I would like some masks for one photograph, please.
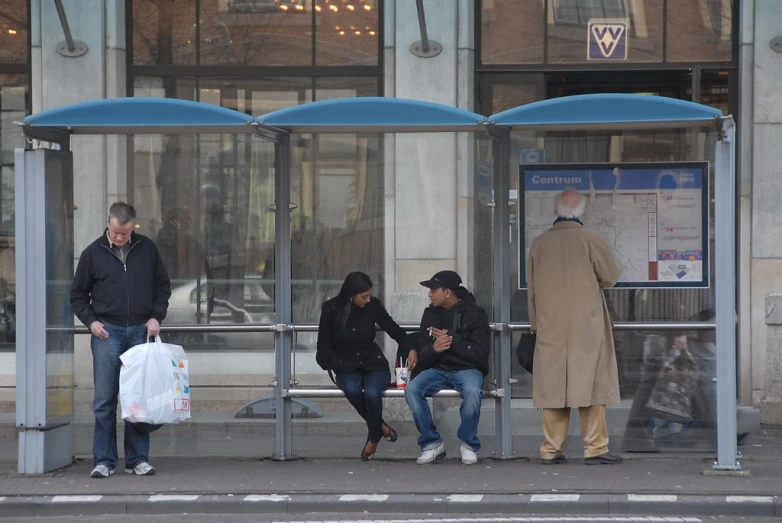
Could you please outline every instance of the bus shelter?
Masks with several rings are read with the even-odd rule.
[[[472,281],[493,323],[492,371],[485,385],[485,397],[494,403],[495,458],[512,458],[511,387],[512,331],[528,329],[530,325],[511,321],[510,242],[511,199],[510,181],[517,168],[510,159],[510,136],[513,131],[543,131],[679,129],[715,128],[719,134],[714,157],[716,221],[716,322],[642,324],[617,324],[616,329],[716,329],[717,353],[718,457],[715,468],[736,469],[736,351],[734,318],[735,290],[735,133],[732,119],[709,107],[684,101],[638,95],[584,95],[533,103],[487,117],[463,110],[426,102],[389,98],[353,98],[316,102],[287,108],[255,118],[239,112],[196,102],[154,98],[108,99],[62,107],[27,117],[22,125],[32,147],[16,152],[17,276],[21,291],[17,315],[17,426],[19,430],[19,472],[38,473],[69,464],[72,456],[73,384],[73,336],[88,331],[74,326],[66,292],[73,269],[73,161],[70,138],[77,135],[200,134],[249,135],[273,145],[274,215],[274,321],[233,325],[165,325],[172,332],[208,332],[231,331],[266,333],[274,338],[274,368],[273,395],[250,403],[267,402],[274,414],[274,459],[286,460],[294,458],[292,410],[299,399],[340,397],[342,392],[333,387],[300,385],[292,371],[297,333],[317,331],[317,325],[297,323],[291,311],[295,305],[291,269],[292,213],[299,203],[291,201],[291,162],[297,142],[302,136],[367,134],[389,136],[401,141],[417,136],[419,154],[455,139],[456,150],[483,151],[479,162],[473,156],[457,162],[467,174],[474,223],[481,223],[489,233],[470,238],[466,245],[475,254],[470,263],[479,268]],[[386,397],[402,398],[403,390],[388,389]],[[429,135],[445,141],[429,143]],[[453,396],[453,391],[443,391],[442,396]],[[414,331],[415,323],[402,326]]]

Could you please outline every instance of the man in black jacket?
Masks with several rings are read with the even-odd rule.
[[[119,389],[120,355],[133,346],[144,343],[148,336],[157,336],[160,331],[160,324],[166,316],[171,289],[170,281],[155,244],[148,238],[134,232],[136,213],[134,207],[118,201],[110,207],[107,228],[102,235],[85,249],[80,257],[71,290],[72,309],[81,322],[90,329],[94,379],[94,395],[93,406],[95,421],[93,448],[94,464],[91,477],[106,478],[113,474],[118,461],[116,437],[116,413]],[[156,471],[149,463],[149,432],[141,425],[125,422],[124,439],[126,474],[153,475]]]
[[[430,289],[429,295],[432,305],[425,310],[421,322],[416,349],[409,359],[417,362],[413,368],[414,375],[405,390],[405,396],[420,435],[418,442],[423,454],[417,459],[417,464],[429,464],[444,458],[446,454],[443,441],[435,426],[426,398],[445,388],[455,388],[463,399],[460,409],[461,424],[456,434],[461,442],[461,456],[463,464],[476,464],[480,443],[477,433],[481,405],[484,376],[488,373],[490,344],[489,322],[486,312],[476,304],[473,295],[461,286],[461,277],[454,271],[442,271],[420,284]]]

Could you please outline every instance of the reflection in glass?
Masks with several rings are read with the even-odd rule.
[[[13,124],[14,121],[20,121],[26,116],[27,98],[27,75],[0,75],[0,348],[14,349],[16,336],[16,281],[15,248],[15,193],[14,148],[24,148],[24,136],[20,127]]]
[[[137,65],[172,64],[191,65],[196,63],[196,15],[195,10],[196,2],[189,0],[134,0],[132,4],[133,14],[133,62]]]
[[[362,65],[369,66],[378,65],[379,14],[378,3],[374,0],[352,0],[340,3],[327,0],[314,0],[316,15],[316,65]]]
[[[46,175],[45,198],[47,203],[45,224],[46,246],[46,328],[56,328],[60,331],[46,331],[46,417],[48,421],[70,416],[73,412],[74,334],[65,329],[73,327],[73,316],[70,303],[70,288],[74,270],[73,229],[73,179],[71,154],[58,151],[41,151],[46,153]]]
[[[735,0],[693,0],[686,2],[669,1],[667,5],[667,60],[674,62],[706,62],[721,61],[728,62],[733,59],[733,51],[734,26],[733,15]]]
[[[609,50],[614,43],[624,44],[626,37],[627,53],[626,62],[653,62],[662,61],[663,53],[663,0],[648,0],[641,2],[622,0],[549,0],[548,20],[547,63],[579,63],[588,61],[588,47],[591,39],[607,37],[611,39]],[[626,33],[611,35],[601,35],[590,34],[589,22],[596,23],[609,23],[619,22],[626,23]],[[615,56],[610,52],[606,55],[598,54],[595,62],[625,60],[624,54]]]
[[[545,0],[482,0],[481,5],[481,35],[480,60],[482,64],[530,64],[543,62],[543,28]]]
[[[0,63],[24,64],[28,62],[28,2],[24,0],[4,0],[0,5]]]

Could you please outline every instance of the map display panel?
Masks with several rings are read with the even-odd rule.
[[[708,162],[676,162],[672,163],[616,164],[570,164],[520,165],[519,175],[521,223],[519,227],[519,287],[526,288],[526,262],[530,246],[536,237],[551,228],[555,219],[555,196],[567,188],[578,190],[585,199],[586,205],[582,221],[584,226],[600,233],[609,243],[624,269],[617,287],[705,287],[709,286],[708,261]]]

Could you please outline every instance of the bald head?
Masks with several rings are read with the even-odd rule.
[[[575,218],[579,218],[584,214],[585,202],[577,191],[572,189],[567,189],[556,196],[555,203],[555,212],[557,217],[570,219]]]

